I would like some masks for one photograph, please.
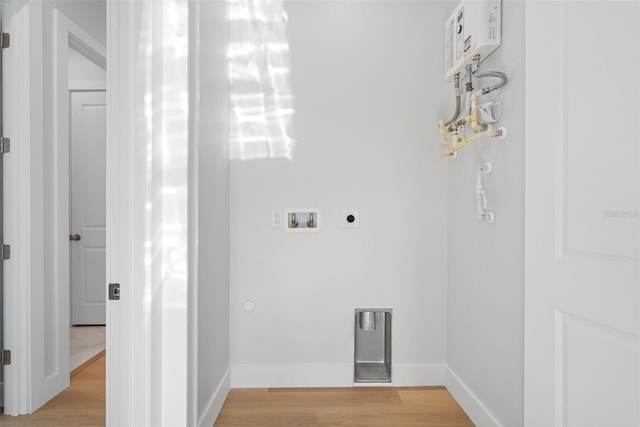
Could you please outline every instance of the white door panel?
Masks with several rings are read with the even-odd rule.
[[[640,41],[634,31],[640,12],[640,2],[530,2],[527,6],[527,122],[526,179],[525,424],[531,426],[640,426],[640,284],[639,266],[640,248],[638,210],[640,155],[640,89],[628,81],[629,71],[640,67]]]
[[[71,212],[70,231],[72,235],[80,234],[80,240],[70,242],[71,284],[71,319],[73,325],[105,324],[106,254],[105,249],[106,237],[106,96],[103,90],[93,92],[71,92],[71,165]]]

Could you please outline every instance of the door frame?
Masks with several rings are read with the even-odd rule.
[[[63,350],[69,348],[70,304],[70,250],[68,237],[70,233],[70,125],[70,94],[73,89],[69,80],[68,53],[71,48],[106,72],[106,47],[58,9],[52,9],[52,21],[54,34],[53,47],[51,51],[54,70],[52,77],[53,105],[51,109],[51,123],[47,123],[48,118],[45,113],[45,135],[53,135],[52,150],[49,154],[45,143],[44,162],[52,165],[53,191],[45,191],[45,196],[51,193],[51,198],[45,200],[44,212],[54,212],[53,217],[48,224],[53,242],[51,256],[45,256],[45,276],[54,277],[54,285],[59,294],[57,316],[59,339],[58,361],[60,360],[60,375],[68,376],[69,368],[69,352]],[[106,82],[98,85],[106,89]],[[70,382],[65,381],[64,389]],[[47,20],[47,12],[43,15]],[[45,84],[45,100],[47,95]]]
[[[146,426],[167,425],[186,425],[189,417],[187,401],[188,385],[188,311],[187,218],[189,116],[188,111],[189,100],[183,96],[189,93],[188,43],[190,2],[179,0],[107,1],[107,38],[109,66],[107,74],[107,280],[120,284],[120,301],[107,301],[107,426],[132,425]]]

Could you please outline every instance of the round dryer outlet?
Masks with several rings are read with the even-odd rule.
[[[342,227],[359,227],[360,214],[358,210],[344,210],[342,216]]]

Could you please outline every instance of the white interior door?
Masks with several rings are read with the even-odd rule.
[[[632,80],[640,66],[640,41],[636,30],[640,12],[640,2],[586,1],[528,2],[526,24],[527,85],[526,97],[527,117],[526,162],[525,424],[529,426],[640,426],[640,303],[639,268],[640,246],[639,231],[640,127],[640,87]]]
[[[70,239],[71,321],[73,325],[105,325],[106,253],[106,96],[105,91],[80,92],[71,91],[70,96],[70,138],[71,200]]]
[[[3,341],[4,331],[4,269],[3,262],[0,262],[0,349],[4,349]],[[3,162],[0,158],[0,242],[4,242],[3,229],[3,211],[2,207],[3,193]],[[4,136],[3,127],[3,86],[2,63],[2,52],[0,49],[0,136]],[[4,407],[4,367],[0,365],[0,406]],[[2,31],[2,19],[3,1],[0,0],[0,31]]]

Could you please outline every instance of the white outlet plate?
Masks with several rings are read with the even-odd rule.
[[[342,219],[341,221],[342,227],[348,228],[352,228],[359,227],[360,215],[359,210],[345,210],[342,214]],[[353,215],[353,220],[351,223],[349,220],[351,215],[352,217]]]
[[[282,225],[282,211],[280,210],[273,210],[272,213],[271,219],[271,223],[272,227],[281,227]]]

